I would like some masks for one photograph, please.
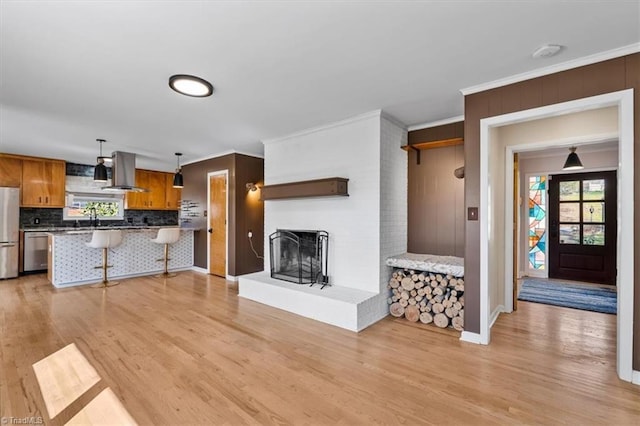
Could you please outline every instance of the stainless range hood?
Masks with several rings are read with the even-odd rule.
[[[112,186],[102,187],[102,190],[111,191],[149,192],[148,189],[137,187],[135,184],[135,154],[121,151],[116,151],[112,153],[113,166],[112,164]]]

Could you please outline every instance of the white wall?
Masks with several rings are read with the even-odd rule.
[[[407,236],[408,224],[407,207],[408,181],[407,152],[399,148],[407,143],[407,131],[392,120],[383,116],[380,123],[381,132],[380,149],[380,195],[379,199],[380,225],[379,229],[380,243],[379,263],[380,267],[379,276],[379,292],[383,296],[379,298],[379,307],[385,316],[389,309],[386,300],[388,291],[385,287],[389,281],[393,268],[385,265],[386,258],[407,251]]]
[[[324,230],[329,233],[329,277],[333,285],[380,293],[382,284],[381,259],[390,254],[406,251],[406,153],[399,148],[406,135],[406,131],[382,116],[380,110],[338,123],[265,143],[265,185],[332,177],[348,177],[349,197],[329,197],[283,200],[266,200],[265,205],[265,247],[268,248],[268,235],[279,229],[297,229]],[[269,252],[265,250],[265,271],[270,269]]]

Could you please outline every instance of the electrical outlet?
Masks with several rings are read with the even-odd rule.
[[[252,234],[253,235],[251,230],[249,230],[247,236],[248,234],[248,238],[252,238]]]

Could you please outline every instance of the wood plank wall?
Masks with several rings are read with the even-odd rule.
[[[638,53],[601,62],[465,96],[465,205],[469,207],[479,207],[480,183],[480,120],[489,117],[628,89],[634,89],[634,115],[635,141],[640,140],[640,54]],[[465,329],[476,333],[480,332],[480,227],[478,221],[466,221],[465,230]],[[640,284],[635,285],[634,311],[634,370],[640,370]],[[635,172],[634,181],[634,224],[636,231],[640,228],[640,173]],[[634,264],[640,266],[640,239],[636,238],[634,244]],[[634,165],[637,170],[640,166],[640,149],[634,149]],[[640,268],[636,267],[634,281],[640,283]]]
[[[408,164],[408,252],[423,253],[464,257],[464,180],[455,178],[453,171],[464,164],[464,145],[453,146],[422,150],[420,154],[420,164],[417,164],[417,151],[409,150]],[[463,122],[459,122],[408,132],[409,145],[463,137]]]

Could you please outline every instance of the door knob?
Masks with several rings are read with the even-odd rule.
[[[209,233],[212,233],[213,231],[212,227],[211,229],[210,227],[208,230]]]

